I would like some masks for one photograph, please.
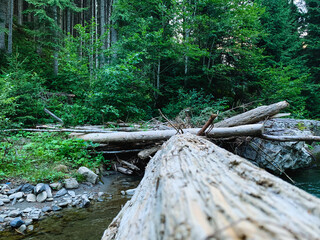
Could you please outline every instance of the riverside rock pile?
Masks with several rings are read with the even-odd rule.
[[[18,232],[23,233],[26,231],[33,231],[33,227],[32,223],[43,218],[47,215],[51,215],[63,209],[63,208],[72,207],[84,208],[89,206],[92,200],[99,201],[103,201],[104,192],[82,192],[77,195],[75,190],[80,186],[76,179],[70,178],[71,179],[66,179],[64,183],[59,182],[50,184],[40,183],[33,185],[28,183],[12,188],[10,183],[4,184],[0,184],[0,232],[8,228],[15,228]],[[91,188],[97,181],[98,176],[88,169],[84,167],[81,167],[81,172],[89,181],[83,184]],[[24,205],[23,209],[17,208],[17,205]]]

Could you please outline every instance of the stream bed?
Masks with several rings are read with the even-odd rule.
[[[51,217],[48,217],[41,221],[35,224],[35,231],[27,235],[21,235],[13,231],[11,232],[0,233],[0,240],[18,240],[22,239],[31,240],[54,240],[58,239],[63,240],[96,240],[101,239],[104,231],[112,220],[118,213],[123,205],[130,199],[130,197],[121,195],[121,190],[125,190],[135,188],[139,183],[142,178],[127,176],[117,173],[104,178],[104,183],[103,187],[105,192],[107,193],[105,201],[92,204],[89,208],[77,209],[73,208],[65,209]],[[320,167],[317,168],[305,169],[292,172],[290,175],[296,182],[296,186],[320,198]]]
[[[25,235],[21,235],[13,230],[10,232],[0,232],[0,240],[18,240],[22,239],[33,240],[54,240],[58,239],[63,240],[94,240],[101,239],[104,231],[112,220],[119,212],[121,208],[131,197],[121,195],[121,190],[136,188],[142,177],[133,177],[117,173],[111,175],[103,178],[104,184],[101,190],[107,193],[103,202],[95,202],[88,208],[83,208],[79,209],[75,208],[69,208],[61,211],[50,217],[48,217],[43,220],[37,222],[34,226],[35,228],[33,232]]]

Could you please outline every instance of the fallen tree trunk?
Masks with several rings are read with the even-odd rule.
[[[198,239],[309,239],[319,239],[320,233],[320,199],[313,196],[255,166],[246,160],[227,151],[200,137],[185,134],[172,137],[152,159],[148,164],[145,175],[132,198],[123,208],[104,233],[102,240],[117,239]]]
[[[214,125],[216,127],[229,127],[242,125],[256,123],[260,121],[264,120],[278,113],[283,109],[289,106],[289,102],[284,101],[266,106],[262,106],[251,110],[246,112],[224,120],[219,122]]]
[[[300,135],[292,136],[282,136],[270,135],[262,134],[261,138],[268,140],[274,141],[287,142],[304,141],[320,141],[320,136],[298,136]]]
[[[133,132],[127,133],[123,132],[115,133],[107,133],[87,134],[76,137],[79,138],[97,143],[122,143],[139,142],[157,141],[166,140],[178,133],[176,130],[159,130],[157,131],[153,131]],[[217,138],[235,136],[259,136],[263,133],[264,129],[263,124],[253,124],[251,125],[245,125],[236,127],[224,128],[215,128],[207,134],[208,137]],[[195,135],[199,132],[200,128],[192,128],[190,129],[183,129],[184,134],[187,132]]]

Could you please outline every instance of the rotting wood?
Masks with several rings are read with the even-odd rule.
[[[202,239],[253,239],[257,240],[274,239],[305,239],[312,240],[319,239],[320,233],[320,199],[313,196],[252,164],[248,161],[227,151],[200,137],[189,134],[173,136],[151,160],[148,165],[145,174],[134,195],[125,205],[104,233],[102,240],[114,239],[118,240],[163,239],[182,239],[187,240]]]
[[[289,102],[284,101],[266,106],[262,106],[251,110],[246,112],[224,120],[219,122],[214,125],[216,128],[221,127],[229,127],[242,125],[256,123],[274,115],[278,113],[283,109],[289,106]]]
[[[276,114],[270,117],[270,119],[278,118],[287,117],[291,116],[291,113],[280,113]]]
[[[166,140],[177,133],[176,130],[160,130],[156,131],[133,132],[127,133],[122,132],[116,133],[94,133],[77,136],[77,138],[90,141],[97,143],[113,143],[111,144],[120,143],[143,142]],[[259,136],[263,133],[264,129],[263,124],[253,124],[249,125],[246,125],[234,127],[222,128],[215,128],[207,134],[207,137],[214,138],[226,137],[235,136]],[[197,134],[201,128],[192,128],[190,129],[183,129],[183,132],[188,132],[193,134]]]

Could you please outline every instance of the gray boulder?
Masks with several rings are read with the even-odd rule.
[[[93,184],[96,184],[98,179],[98,175],[96,174],[91,170],[86,167],[80,167],[77,172],[83,176],[86,177],[86,181],[87,181]]]
[[[68,189],[75,189],[79,187],[79,184],[75,178],[68,178],[70,179],[65,179],[65,188]]]
[[[288,169],[292,170],[309,167],[314,164],[314,159],[310,152],[309,147],[306,143],[301,141],[291,142],[283,142],[266,140],[258,138],[253,138],[243,142],[236,148],[235,153],[251,161],[260,167],[270,170],[276,173],[280,173]],[[265,122],[265,135],[281,136],[285,135],[290,136],[320,136],[320,121],[285,119],[273,119]]]
[[[46,190],[46,184],[42,183],[38,183],[35,187],[34,189],[34,193],[37,194],[38,194]]]
[[[55,197],[58,198],[62,196],[63,196],[69,192],[64,188],[61,189],[56,193]]]

